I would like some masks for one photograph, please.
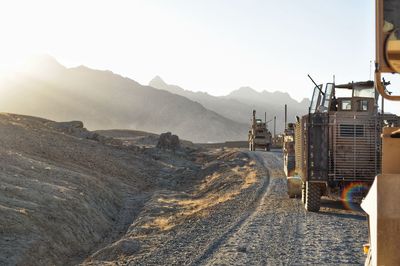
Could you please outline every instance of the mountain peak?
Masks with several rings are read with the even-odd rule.
[[[49,55],[45,54],[43,55],[37,55],[31,56],[28,58],[26,60],[21,66],[20,71],[22,72],[29,73],[35,75],[41,76],[42,77],[46,77],[52,74],[55,74],[66,69],[63,65],[62,65],[53,57]]]
[[[156,76],[149,82],[149,86],[159,89],[161,89],[166,90],[168,86],[168,85],[161,77],[157,75],[158,76]]]
[[[158,89],[168,91],[175,94],[181,95],[185,90],[178,86],[174,85],[167,84],[161,77],[157,75],[149,82],[149,86]]]
[[[159,76],[157,75],[148,83],[156,82],[165,83],[166,85],[165,81]]]
[[[47,54],[42,54],[40,55],[36,55],[32,56],[27,59],[26,64],[30,66],[36,66],[46,68],[64,68],[55,58]]]
[[[236,91],[241,92],[256,92],[254,89],[248,86],[244,86],[242,87],[241,87]]]
[[[242,87],[241,87],[238,89],[233,91],[229,94],[226,96],[229,98],[246,98],[254,96],[259,94],[257,91],[250,87],[246,86]]]

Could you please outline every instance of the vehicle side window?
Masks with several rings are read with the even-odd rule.
[[[358,103],[358,111],[368,111],[368,100],[359,100]]]
[[[341,103],[341,110],[352,110],[352,104],[351,99],[347,99],[349,100],[342,100]]]

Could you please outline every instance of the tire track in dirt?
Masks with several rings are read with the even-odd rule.
[[[256,211],[260,201],[264,198],[266,192],[269,184],[269,175],[268,171],[263,172],[262,185],[257,192],[256,199],[252,208],[247,212],[243,214],[241,218],[226,231],[221,237],[217,239],[207,248],[203,254],[192,263],[192,265],[198,265],[210,258],[218,248],[226,242],[228,238],[238,230],[254,213]],[[250,157],[258,162],[258,164],[263,165],[263,160],[253,154],[249,153]]]

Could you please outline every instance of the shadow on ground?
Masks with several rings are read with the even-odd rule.
[[[331,215],[333,216],[347,218],[359,220],[366,220],[366,215],[364,211],[362,209],[359,204],[355,203],[352,203],[352,209],[349,210],[343,202],[339,200],[323,199],[321,201],[321,208],[320,213],[324,215]]]

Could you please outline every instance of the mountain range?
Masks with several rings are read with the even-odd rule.
[[[170,131],[184,139],[190,140],[194,142],[217,142],[233,140],[246,140],[252,109],[268,113],[268,118],[276,115],[278,120],[283,120],[283,103],[289,103],[289,116],[305,112],[307,108],[307,100],[299,103],[294,100],[287,94],[278,92],[270,93],[266,91],[259,93],[249,88],[241,88],[226,96],[216,97],[208,94],[188,91],[176,86],[166,84],[161,78],[155,77],[147,87],[133,80],[116,74],[110,71],[101,71],[82,66],[67,68],[58,63],[54,58],[47,56],[41,56],[29,62],[24,70],[0,77],[0,111],[16,113],[42,117],[56,121],[81,120],[88,129],[132,129],[158,133]],[[278,126],[278,130],[282,131],[282,126]]]
[[[149,86],[168,91],[175,94],[180,95],[197,102],[201,104],[206,108],[222,115],[236,122],[249,124],[251,118],[252,110],[256,110],[258,112],[257,116],[264,119],[264,113],[267,112],[267,120],[271,120],[275,115],[277,119],[276,132],[283,132],[284,128],[284,105],[287,104],[288,108],[288,122],[294,121],[296,115],[301,115],[306,113],[310,104],[309,99],[304,99],[300,102],[296,101],[287,93],[277,91],[273,92],[264,91],[259,92],[249,87],[242,87],[225,96],[221,96],[217,97],[203,92],[195,92],[187,90],[175,85],[170,85],[165,82],[158,75],[149,82]],[[272,130],[273,124],[269,123],[270,130]]]

